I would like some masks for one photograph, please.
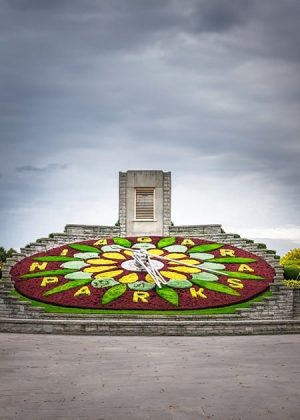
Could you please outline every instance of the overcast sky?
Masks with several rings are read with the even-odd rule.
[[[137,169],[160,169],[172,172],[172,219],[175,225],[221,223],[226,231],[264,242],[281,253],[300,245],[300,65],[300,0],[0,0],[1,7],[0,20],[0,93],[1,154],[0,169],[0,245],[17,248],[53,232],[62,232],[66,223],[78,223],[112,225],[118,220],[118,172]]]

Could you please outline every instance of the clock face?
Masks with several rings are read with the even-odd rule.
[[[81,308],[108,309],[139,309],[152,310],[199,309],[225,306],[247,300],[265,291],[273,280],[275,271],[265,260],[249,252],[231,245],[212,242],[195,238],[173,237],[135,237],[121,238],[115,237],[68,244],[24,258],[12,268],[11,273],[16,290],[32,299],[56,305]]]

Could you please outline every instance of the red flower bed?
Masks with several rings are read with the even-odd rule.
[[[151,238],[110,238],[98,240],[91,240],[62,246],[25,258],[14,266],[11,271],[16,290],[29,298],[57,305],[82,308],[107,309],[144,309],[148,310],[159,309],[196,309],[226,306],[247,300],[265,291],[274,278],[274,269],[263,259],[245,250],[229,245],[217,244],[199,239],[149,237]],[[147,272],[134,270],[133,255],[141,244],[149,244],[148,253],[152,252],[151,257],[169,284],[155,287],[152,279],[147,276]],[[95,286],[95,279],[100,282],[109,280],[111,284],[101,287]],[[177,264],[173,260],[182,254]],[[178,283],[172,283],[172,273]],[[121,243],[121,247],[114,250],[114,247]],[[190,283],[190,286],[178,287]],[[153,289],[141,289],[149,286]],[[199,264],[194,264],[197,258]]]

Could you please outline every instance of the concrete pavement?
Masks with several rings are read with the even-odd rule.
[[[201,419],[226,420],[255,420],[259,419],[286,420],[300,420],[300,335],[216,337],[124,337],[0,334],[0,419],[35,420],[69,419],[116,420],[197,420]]]

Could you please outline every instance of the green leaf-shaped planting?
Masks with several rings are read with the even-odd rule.
[[[167,237],[160,239],[157,244],[157,248],[161,249],[162,248],[173,245],[176,241],[176,238],[174,237]]]
[[[250,274],[243,272],[233,271],[235,272],[227,271],[219,271],[219,274],[220,276],[224,274],[230,277],[239,279],[256,280],[264,280],[264,277],[251,274]]]
[[[217,263],[213,262],[215,261],[214,259],[203,262],[201,265],[197,266],[201,269],[206,270],[215,270],[219,271],[220,270],[224,270],[226,268],[224,264]]]
[[[21,276],[21,278],[34,278],[48,276],[52,276],[63,275],[77,271],[78,270],[72,269],[59,269],[57,270],[39,271],[40,272],[29,273]]]
[[[85,267],[89,266],[90,265],[81,260],[72,260],[74,261],[63,262],[65,263],[61,264],[61,268],[74,269],[80,270]]]
[[[75,288],[86,285],[86,284],[90,283],[91,280],[89,279],[80,279],[82,280],[78,280],[66,283],[60,286],[55,287],[50,290],[44,293],[44,296],[48,296],[62,292]]]
[[[178,306],[179,302],[179,300],[178,295],[176,291],[170,288],[162,286],[164,287],[160,288],[156,287],[156,293],[163,299],[176,306]]]
[[[107,290],[102,297],[102,303],[103,305],[108,304],[114,301],[120,297],[126,292],[127,288],[128,287],[124,284],[120,284],[115,286],[114,286]]]
[[[68,246],[72,248],[73,249],[85,252],[95,252],[99,253],[101,251],[97,248],[89,245],[81,244],[69,244]]]
[[[129,248],[132,246],[132,242],[129,240],[125,238],[115,237],[114,236],[113,241],[114,243],[121,246]]]
[[[36,257],[32,258],[36,261],[45,262],[62,262],[77,261],[81,259],[77,258],[64,256],[43,256],[41,257]]]
[[[213,243],[214,244],[209,244],[197,245],[191,248],[186,252],[189,253],[193,253],[200,252],[198,253],[205,252],[215,250],[220,248],[224,245],[223,244]]]
[[[100,288],[111,287],[116,285],[119,284],[117,281],[112,278],[106,278],[101,280],[99,279],[92,280],[91,285],[95,288]]]
[[[207,281],[192,277],[192,282],[197,285],[206,289],[221,293],[230,295],[235,296],[240,296],[240,295],[235,289],[231,288],[230,287],[220,283]]]
[[[153,284],[143,281],[136,281],[138,282],[128,284],[129,289],[139,291],[147,291],[152,289],[155,288],[155,284]]]
[[[92,273],[84,272],[80,271],[76,271],[68,274],[65,274],[65,279],[72,280],[72,281],[74,280],[87,279],[91,279],[92,277]]]
[[[176,288],[180,288],[184,289],[185,288],[189,288],[193,286],[193,285],[190,281],[186,280],[171,280],[167,282],[167,286],[169,287]]]
[[[218,281],[218,276],[214,274],[206,272],[202,271],[204,272],[202,272],[198,274],[193,275],[193,278],[201,280],[210,281]]]
[[[252,258],[233,257],[222,257],[220,258],[214,258],[213,262],[222,263],[250,263],[258,261]]]

